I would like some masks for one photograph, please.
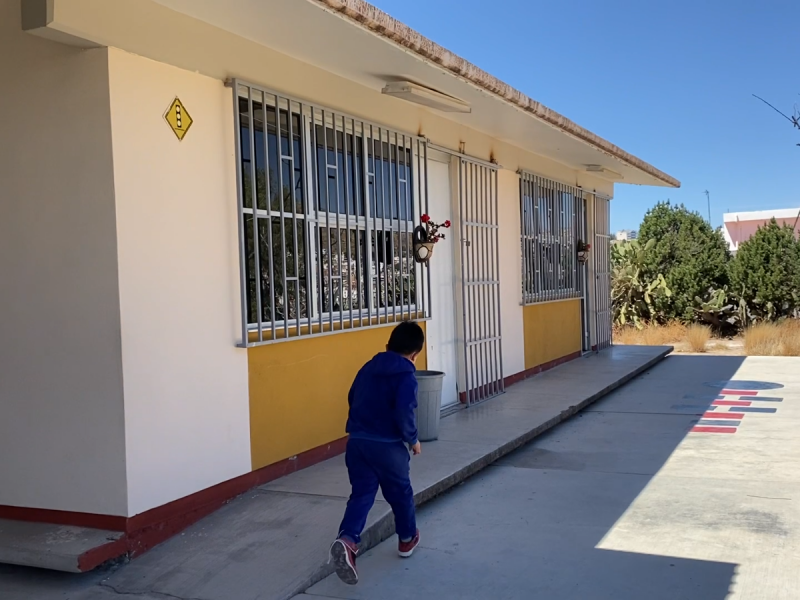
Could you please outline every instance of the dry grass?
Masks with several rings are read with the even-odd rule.
[[[745,353],[749,356],[800,356],[800,321],[794,320],[789,320],[779,323],[761,323],[750,327],[745,331],[744,340]]]
[[[732,340],[713,339],[711,330],[705,326],[697,324],[687,326],[676,322],[666,325],[648,325],[639,330],[632,326],[615,328],[613,335],[614,343],[625,345],[648,345],[653,346],[674,345],[677,352],[704,353],[708,352],[716,354],[758,356],[800,356],[800,319],[793,319],[777,323],[763,323],[750,327],[744,333],[742,342],[740,338]]]
[[[683,340],[686,336],[687,330],[686,326],[676,322],[665,325],[647,325],[640,329],[633,327],[625,327],[617,328],[614,332],[614,339],[615,343],[626,345],[647,345],[656,346],[673,344]]]
[[[686,340],[691,351],[697,353],[701,353],[706,352],[707,345],[711,339],[712,335],[711,331],[709,327],[697,324],[691,324],[686,330]]]

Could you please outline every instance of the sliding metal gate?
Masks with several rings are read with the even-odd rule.
[[[466,405],[472,405],[503,393],[504,385],[502,364],[499,253],[498,194],[498,175],[496,167],[461,157],[458,170],[459,217],[461,240],[461,249],[460,253],[463,326],[463,361]]]
[[[611,240],[610,231],[610,200],[606,198],[595,196],[594,205],[594,219],[595,243],[593,251],[596,280],[595,285],[596,341],[598,351],[610,347],[612,342],[611,274],[610,245]]]

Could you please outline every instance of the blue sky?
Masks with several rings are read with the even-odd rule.
[[[721,225],[723,212],[800,207],[800,136],[800,132],[751,95],[759,94],[789,114],[800,100],[800,0],[674,0],[667,2],[632,0],[492,0],[371,0],[374,4],[429,37],[553,109],[681,180],[680,190],[618,185],[612,210],[612,229],[637,228],[646,210],[660,200],[670,199],[707,215],[705,189],[711,192],[712,224]]]

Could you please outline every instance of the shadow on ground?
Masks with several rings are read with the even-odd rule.
[[[361,559],[362,583],[350,589],[332,577],[306,591],[309,597],[394,600],[407,597],[407,589],[417,598],[591,600],[723,600],[728,598],[738,565],[732,563],[685,559],[642,552],[615,551],[599,547],[668,460],[743,363],[744,357],[672,356],[574,418],[497,462],[494,466],[420,511],[420,525],[424,534],[422,550],[412,563],[397,561],[391,540]],[[622,532],[628,536],[671,535],[669,529],[639,522],[643,530]],[[694,520],[695,514],[670,514],[670,501],[665,496],[663,508],[665,524],[678,519]]]
[[[422,549],[412,563],[398,563],[389,541],[362,559],[363,582],[356,588],[345,588],[329,578],[308,591],[309,595],[339,598],[406,599],[411,588],[415,598],[525,598],[599,600],[724,600],[728,595],[736,564],[673,558],[649,553],[616,551],[598,547],[712,403],[725,383],[712,387],[708,383],[725,382],[734,377],[745,358],[741,357],[672,356],[577,416],[500,461],[495,465],[422,510],[419,517],[425,535]],[[0,598],[8,600],[100,600],[121,596],[104,582],[112,573],[100,571],[79,576],[0,565]],[[505,400],[520,406],[538,402],[535,393],[515,394],[513,386]],[[147,600],[166,597],[162,594],[139,591],[132,595]],[[215,597],[239,598],[234,590],[214,589]],[[247,598],[270,598],[249,594]]]

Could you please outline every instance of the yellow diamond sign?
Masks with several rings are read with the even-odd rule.
[[[164,115],[165,119],[179,140],[182,140],[192,125],[193,121],[189,114],[181,103],[180,99],[176,97]]]

